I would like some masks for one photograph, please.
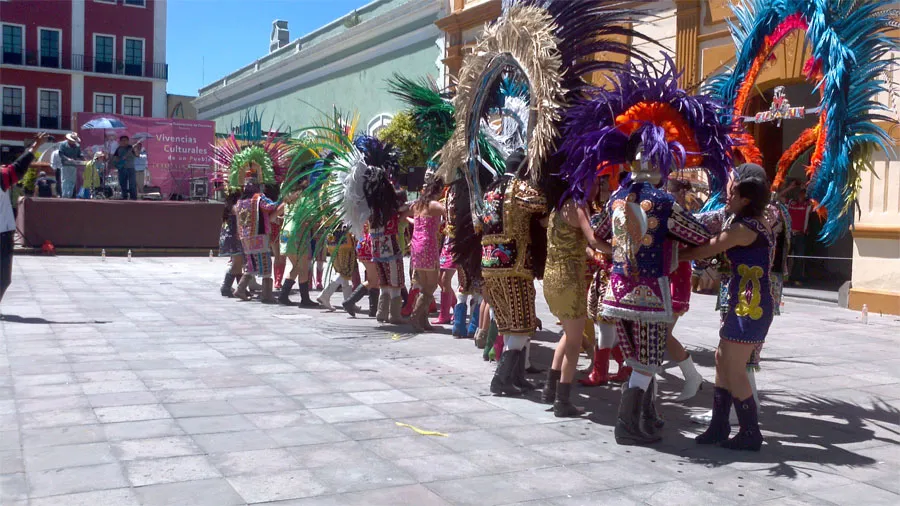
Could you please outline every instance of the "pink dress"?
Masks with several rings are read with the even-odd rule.
[[[411,244],[411,264],[414,269],[431,270],[439,269],[439,261],[441,245],[437,238],[441,220],[441,216],[418,216],[414,218],[414,229]]]

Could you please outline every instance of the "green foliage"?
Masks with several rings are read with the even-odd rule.
[[[425,148],[413,117],[409,112],[404,111],[396,115],[388,126],[381,130],[377,135],[380,140],[391,143],[401,152],[400,165],[405,170],[411,167],[420,167],[425,165],[426,161]]]
[[[38,171],[36,167],[32,165],[27,170],[20,182],[26,193],[29,195],[33,194],[35,182],[38,177]]]

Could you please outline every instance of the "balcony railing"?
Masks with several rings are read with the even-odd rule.
[[[31,128],[45,130],[60,130],[64,129],[63,121],[61,116],[48,116],[29,114],[22,115],[18,114],[9,114],[3,113],[0,117],[0,126],[8,127]]]
[[[123,59],[112,59],[88,57],[80,54],[47,56],[34,51],[29,51],[24,54],[17,52],[4,52],[2,54],[2,63],[10,65],[21,65],[42,67],[120,75],[164,79],[168,79],[168,65],[164,63],[127,61]]]

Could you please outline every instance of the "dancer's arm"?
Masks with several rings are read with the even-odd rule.
[[[751,230],[742,224],[738,223],[733,225],[712,239],[706,244],[700,246],[683,248],[679,251],[678,258],[681,261],[697,260],[711,257],[727,250],[733,247],[750,245],[756,238],[758,233]]]

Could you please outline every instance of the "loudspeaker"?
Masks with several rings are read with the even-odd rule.
[[[208,198],[208,181],[206,177],[190,178],[190,200],[204,200]]]

